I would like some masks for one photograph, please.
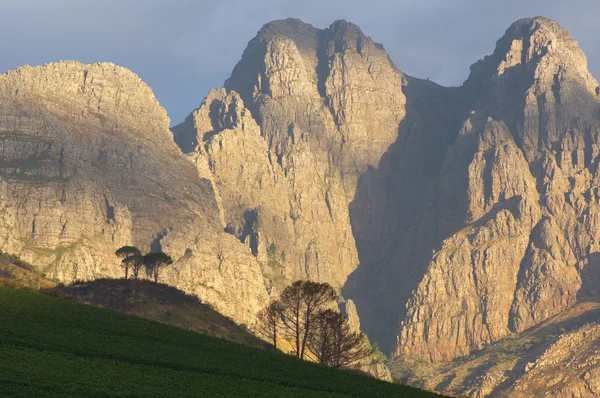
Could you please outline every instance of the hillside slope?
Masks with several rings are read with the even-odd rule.
[[[147,280],[102,279],[86,282],[78,281],[74,284],[65,286],[40,274],[34,267],[15,256],[0,253],[0,284],[24,290],[33,291],[56,297],[67,297],[68,299],[171,325],[177,327],[243,344],[260,348],[268,348],[266,344],[243,327],[216,311],[212,306],[202,303],[197,297],[162,283],[154,283]]]
[[[84,65],[68,61],[0,74],[0,249],[21,256],[62,282],[115,276],[119,271],[114,249],[128,243],[169,253],[176,261],[162,281],[197,296],[240,324],[253,324],[256,311],[293,279],[310,279],[331,283],[351,305],[369,339],[402,361],[423,361],[437,368],[500,343],[505,339],[516,339],[574,306],[600,298],[600,86],[587,70],[587,59],[575,40],[559,23],[541,17],[519,20],[510,26],[491,54],[473,65],[468,80],[460,87],[449,88],[402,74],[381,46],[345,20],[321,30],[295,19],[270,22],[253,38],[223,88],[212,89],[196,111],[169,133],[167,116],[145,84],[131,72],[111,64]]]
[[[132,281],[104,279],[80,283],[61,288],[62,291],[71,296],[73,300],[105,308],[186,329],[235,342],[261,348],[267,348],[266,344],[239,325],[216,311],[210,306],[201,302],[196,296],[189,295],[173,287],[163,284],[158,284],[145,280]]]
[[[433,397],[437,395],[347,372],[340,371],[301,361],[289,356],[271,353],[165,325],[66,300],[0,286],[0,388],[3,396],[76,396],[101,397],[133,395],[175,397],[193,396],[288,397]]]
[[[468,356],[457,358],[452,361],[432,364],[422,360],[400,356],[393,359],[388,363],[395,379],[426,389],[445,391],[456,394],[478,397],[490,396],[495,397],[513,396],[518,397],[594,397],[600,393],[598,375],[600,371],[599,353],[600,339],[599,335],[600,303],[594,302],[582,302],[522,333],[510,335]]]

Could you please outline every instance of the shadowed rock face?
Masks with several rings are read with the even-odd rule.
[[[585,56],[571,36],[554,21],[537,18],[517,21],[498,42],[494,53],[473,65],[469,79],[461,87],[447,88],[399,73],[383,49],[352,24],[339,20],[323,31],[297,20],[276,21],[264,26],[245,51],[224,88],[211,90],[199,108],[169,134],[167,116],[147,87],[134,74],[111,64],[88,65],[61,63],[34,68],[25,67],[0,76],[0,139],[3,156],[0,171],[1,249],[24,257],[64,280],[120,274],[113,251],[123,243],[165,250],[178,260],[164,280],[197,295],[240,322],[252,323],[253,313],[289,281],[304,278],[330,282],[355,304],[362,329],[387,352],[439,362],[471,353],[511,333],[523,331],[598,293],[600,266],[596,240],[600,233],[598,197],[599,86],[587,70]]]

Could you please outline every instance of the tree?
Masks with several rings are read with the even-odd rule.
[[[329,284],[306,281],[303,285],[303,293],[302,297],[304,302],[305,309],[305,331],[302,342],[301,353],[301,358],[304,358],[306,346],[309,337],[312,332],[312,322],[320,306],[332,302],[336,297],[336,292]]]
[[[333,356],[334,344],[334,330],[333,326],[336,322],[337,312],[328,308],[327,310],[321,311],[315,316],[314,325],[314,330],[311,334],[307,346],[308,350],[314,355],[318,363],[329,365],[331,366]]]
[[[133,246],[124,246],[120,248],[114,254],[123,259],[122,260],[121,264],[125,271],[125,279],[128,279],[129,268],[130,268],[132,262],[132,258],[137,256],[141,256],[140,250]]]
[[[151,269],[156,284],[158,282],[158,278],[161,270],[167,266],[173,263],[171,257],[166,254],[162,252],[155,252],[147,254],[143,258],[143,262],[147,267]]]
[[[134,279],[137,280],[138,278],[139,272],[145,264],[144,261],[144,256],[140,255],[136,255],[128,258]]]
[[[315,330],[310,336],[308,347],[311,352],[317,358],[319,362],[337,368],[349,366],[371,355],[372,351],[363,333],[353,331],[350,325],[343,315],[337,311],[327,309],[318,313],[315,317]]]
[[[305,354],[306,345],[309,337],[312,332],[311,327],[314,317],[319,307],[334,300],[336,296],[335,290],[329,284],[307,281],[296,281],[292,285],[285,288],[282,293],[280,299],[282,320],[289,334],[289,339],[296,356],[303,359]]]
[[[274,351],[277,351],[277,342],[282,314],[282,304],[278,301],[273,301],[265,308],[257,314],[258,321],[257,326],[257,332],[263,337],[273,344]]]

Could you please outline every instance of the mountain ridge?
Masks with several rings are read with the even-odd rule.
[[[149,153],[130,152],[144,164],[133,171],[108,167],[101,156],[119,143],[97,144],[93,140],[39,157],[45,148],[56,146],[54,138],[95,131],[98,138],[118,132],[129,147],[147,132],[130,116],[138,103],[126,103],[125,109],[112,109],[116,95],[103,102],[91,95],[78,103],[47,104],[44,92],[30,101],[21,101],[15,92],[18,81],[0,77],[0,102],[15,114],[0,117],[0,134],[29,140],[20,126],[48,135],[26,153],[18,143],[4,144],[3,153],[14,153],[15,160],[2,165],[4,198],[16,197],[32,186],[31,178],[37,174],[56,214],[41,223],[24,215],[36,214],[35,205],[12,201],[0,227],[10,238],[15,220],[21,220],[20,237],[7,239],[0,248],[48,268],[65,280],[73,276],[77,256],[90,256],[91,243],[66,259],[51,251],[77,241],[86,229],[97,230],[105,252],[86,264],[85,279],[116,272],[116,260],[107,260],[115,245],[131,242],[175,254],[176,264],[163,280],[197,295],[240,323],[252,323],[253,313],[294,279],[310,279],[331,283],[347,301],[355,303],[362,329],[385,350],[399,357],[444,363],[475,352],[542,323],[578,303],[597,299],[599,218],[600,88],[588,70],[585,55],[571,35],[555,21],[540,17],[516,21],[498,41],[492,54],[473,64],[469,77],[461,87],[445,87],[401,73],[383,48],[350,23],[338,20],[324,30],[291,18],[266,24],[249,44],[223,87],[211,90],[198,109],[169,132],[167,114],[148,96],[156,135],[148,136]],[[80,153],[79,157],[101,159],[90,168],[85,161],[70,164],[89,171],[86,178],[100,185],[88,201],[94,221],[65,240],[60,233],[63,206],[64,164],[61,153]],[[117,174],[122,182],[133,175],[146,190],[162,193],[116,200],[103,191],[126,191],[124,186],[95,176]],[[124,121],[121,127],[107,125],[99,112],[104,106]],[[78,65],[74,98],[81,98],[83,70]],[[53,225],[37,243],[40,225]],[[67,194],[89,190],[84,180],[81,189],[66,190]],[[136,202],[145,210],[141,216],[135,214]],[[84,110],[81,117],[62,109]],[[190,191],[189,180],[199,186]]]

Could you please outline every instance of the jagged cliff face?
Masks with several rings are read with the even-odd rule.
[[[433,360],[447,360],[467,354],[512,332],[521,332],[562,311],[584,296],[593,293],[581,283],[594,281],[596,242],[600,226],[597,221],[598,203],[596,192],[598,141],[598,85],[588,72],[584,54],[566,31],[554,22],[540,18],[516,22],[498,43],[496,51],[472,67],[472,74],[463,88],[472,96],[472,106],[455,143],[448,148],[444,165],[436,181],[435,200],[446,202],[436,207],[441,249],[434,250],[423,278],[408,303],[406,315],[399,338],[398,354],[414,355]]]
[[[354,25],[341,21],[322,31],[294,19],[267,24],[251,42],[224,88],[211,91],[199,109],[174,129],[175,139],[196,163],[201,174],[212,181],[220,197],[228,231],[249,245],[261,263],[268,288],[279,287],[288,282],[306,278],[329,282],[339,289],[359,263],[348,207],[355,194],[358,178],[369,168],[376,168],[381,157],[398,136],[398,124],[405,114],[405,97],[401,89],[402,76],[394,67],[381,47],[368,38]]]
[[[49,276],[65,281],[122,275],[113,251],[124,244],[135,244],[145,251],[162,248],[177,260],[171,271],[163,279],[190,292],[199,294],[223,312],[242,322],[252,323],[254,311],[262,306],[266,298],[258,264],[247,248],[223,232],[218,203],[210,181],[200,177],[195,167],[186,159],[173,141],[166,112],[159,105],[150,89],[134,73],[111,64],[82,65],[74,62],[63,62],[34,68],[23,67],[0,76],[0,145],[2,156],[0,167],[0,250],[17,254],[40,267]]]

